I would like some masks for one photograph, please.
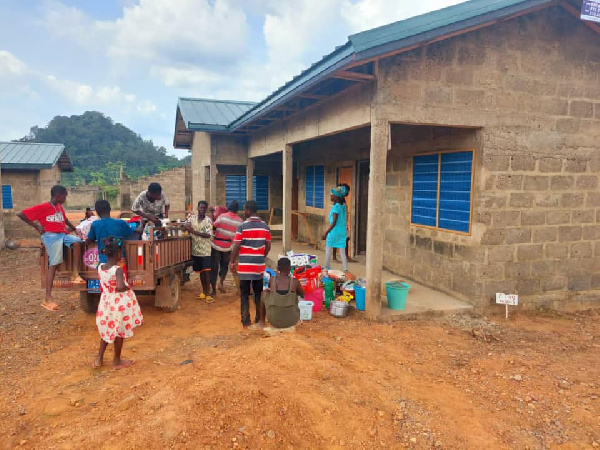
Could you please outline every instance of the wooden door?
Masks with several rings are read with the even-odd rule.
[[[346,198],[347,212],[348,236],[351,237],[354,228],[353,223],[353,217],[352,213],[354,202],[353,204],[354,194],[354,167],[345,167],[338,169],[338,176],[337,185],[346,184],[350,186],[350,190],[349,194]],[[353,253],[348,253],[351,255]]]
[[[299,181],[297,177],[294,176],[292,186],[292,210],[297,212],[298,208],[299,185]],[[292,239],[297,241],[298,233],[298,216],[294,214],[292,216]]]
[[[357,222],[358,230],[356,244],[357,254],[365,254],[367,247],[367,228],[368,196],[369,174],[370,161],[361,161],[358,163],[357,178],[357,211],[362,212],[358,215]]]

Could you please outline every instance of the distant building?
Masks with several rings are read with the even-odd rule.
[[[320,235],[327,222],[330,208],[329,188],[344,181],[350,185],[350,245],[352,254],[366,254],[367,288],[367,315],[377,317],[380,313],[382,268],[481,306],[489,305],[497,292],[520,294],[522,307],[586,308],[600,305],[600,25],[580,20],[581,0],[474,0],[360,33],[256,104],[180,98],[176,113],[174,146],[192,150],[193,201],[209,197],[212,203],[267,194],[263,205],[283,209],[283,250],[290,249],[292,235],[307,236],[306,223]],[[308,222],[298,223],[293,210],[308,217]]]
[[[2,206],[6,236],[16,238],[33,237],[35,232],[16,217],[16,213],[23,209],[50,199],[50,190],[53,185],[60,184],[62,172],[73,170],[72,162],[65,149],[63,144],[17,142],[0,142],[0,151],[2,194]]]

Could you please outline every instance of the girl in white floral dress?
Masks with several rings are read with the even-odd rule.
[[[96,316],[96,322],[101,338],[99,352],[92,364],[93,369],[100,368],[103,362],[103,357],[108,344],[114,343],[114,349],[113,368],[117,370],[123,368],[130,367],[134,362],[130,360],[122,360],[121,355],[123,340],[133,336],[133,329],[143,323],[143,317],[134,292],[128,285],[122,268],[117,264],[123,253],[123,243],[121,239],[111,236],[105,239],[103,251],[108,259],[107,264],[99,264],[98,269],[102,292]]]

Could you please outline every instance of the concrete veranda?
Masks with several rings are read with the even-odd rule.
[[[441,315],[465,312],[473,309],[473,306],[442,292],[424,286],[406,277],[399,276],[384,270],[382,274],[382,284],[391,280],[405,280],[411,287],[407,300],[406,310],[396,311],[388,309],[386,295],[382,292],[382,309],[380,319],[385,320],[392,320],[396,318],[409,319],[429,315]],[[325,257],[325,252],[310,245],[297,242],[292,242],[292,250],[296,253],[304,253],[316,255],[320,264],[324,265]],[[271,251],[266,264],[274,269],[279,255],[283,254],[283,245],[281,240],[273,240]],[[349,263],[349,270],[358,277],[366,278],[366,264],[364,256],[358,256],[356,263]],[[332,269],[341,269],[341,262],[332,262]]]

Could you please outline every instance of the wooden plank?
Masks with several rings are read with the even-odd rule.
[[[575,17],[580,19],[581,15],[581,11],[577,9],[567,1],[561,1],[560,6]],[[592,22],[584,20],[580,20],[583,24],[595,32],[600,34],[600,26]]]
[[[297,97],[311,99],[317,100],[321,100],[326,98],[328,97],[324,95],[320,95],[305,93],[301,93],[297,95]]]
[[[342,70],[342,71],[335,72],[332,76],[332,78],[342,79],[351,81],[364,82],[370,82],[376,79],[375,75],[359,73],[355,72],[347,71]]]

